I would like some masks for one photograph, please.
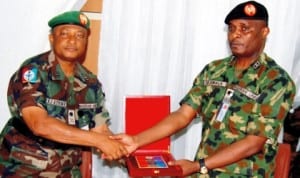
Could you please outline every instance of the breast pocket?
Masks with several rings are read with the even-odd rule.
[[[202,96],[201,105],[201,111],[205,118],[212,119],[214,115],[215,114],[217,113],[220,106],[222,102],[222,101],[225,91],[226,90],[220,87],[212,87],[212,91],[211,92],[207,92],[206,94]]]
[[[56,99],[48,98],[46,100],[46,109],[48,114],[53,117],[60,118],[60,119],[67,118],[67,105],[66,101]]]

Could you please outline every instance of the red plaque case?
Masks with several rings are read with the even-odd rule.
[[[140,148],[133,153],[131,155],[126,161],[128,172],[131,177],[152,176],[171,176],[176,177],[182,175],[182,170],[180,166],[171,166],[167,165],[167,162],[174,159],[170,152],[170,136]],[[152,126],[170,113],[170,96],[165,95],[161,95],[157,96],[149,95],[151,96],[129,96],[125,98],[125,132],[129,134],[135,134],[140,132]]]

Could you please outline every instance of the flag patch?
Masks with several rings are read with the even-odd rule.
[[[38,69],[35,67],[26,67],[22,69],[22,83],[36,83],[38,78]]]

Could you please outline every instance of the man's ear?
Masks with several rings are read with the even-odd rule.
[[[270,31],[269,27],[264,27],[263,30],[263,35],[265,39],[267,36],[270,32]]]
[[[54,38],[53,40],[53,34],[51,32],[48,36],[48,37],[50,44],[51,48],[53,45],[52,46],[53,43]]]

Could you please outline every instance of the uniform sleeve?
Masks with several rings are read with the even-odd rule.
[[[185,104],[189,105],[190,106],[195,110],[199,110],[199,107],[201,107],[201,99],[203,94],[205,94],[206,90],[205,86],[203,84],[204,77],[206,74],[207,65],[198,75],[195,79],[194,79],[192,88],[189,91],[180,102],[180,105]]]
[[[43,107],[43,103],[45,102],[45,98],[43,94],[43,86],[40,79],[39,72],[37,67],[28,65],[29,66],[24,66],[18,71],[13,75],[10,81],[8,89],[8,99],[9,105],[13,107],[17,107],[19,111],[24,108],[30,106],[38,106]]]

